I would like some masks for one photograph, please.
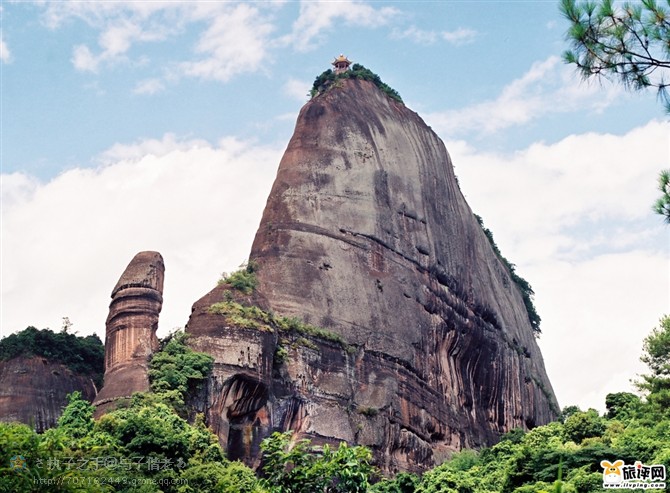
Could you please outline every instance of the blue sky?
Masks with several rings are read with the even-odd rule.
[[[67,315],[81,334],[103,333],[110,291],[127,263],[138,250],[160,250],[166,261],[165,302],[158,334],[186,324],[191,304],[213,286],[221,272],[235,269],[247,255],[280,158],[312,82],[340,52],[378,73],[445,141],[468,202],[492,230],[503,253],[534,286],[544,334],[540,340],[548,371],[561,404],[603,408],[606,392],[630,389],[628,380],[644,369],[638,361],[642,339],[669,309],[668,230],[651,212],[657,171],[670,165],[667,119],[653,93],[628,94],[615,84],[582,83],[572,68],[561,62],[567,24],[560,15],[557,1],[515,1],[369,2],[351,0],[334,2],[7,2],[2,2],[0,34],[2,207],[2,291],[1,330],[4,335],[31,325],[58,329]]]

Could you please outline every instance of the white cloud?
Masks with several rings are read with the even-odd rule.
[[[161,32],[181,26],[182,16],[180,12],[190,6],[192,12],[200,12],[203,8],[188,1],[167,1],[139,2],[132,0],[120,0],[112,2],[85,2],[73,1],[51,2],[35,2],[40,6],[44,7],[42,18],[45,25],[51,29],[57,29],[72,19],[78,19],[93,27],[103,30],[102,40],[106,38],[105,33],[109,27],[113,32],[117,26],[127,25],[130,21],[151,28],[144,31],[155,33]],[[156,14],[170,16],[162,19],[172,21],[162,26],[155,19]]]
[[[201,36],[196,48],[196,52],[203,57],[198,60],[180,63],[178,66],[184,75],[211,80],[226,81],[235,75],[247,72],[255,72],[262,68],[268,56],[268,46],[269,36],[274,29],[273,25],[262,16],[257,8],[242,3],[231,10],[219,13],[207,29]]]
[[[473,42],[477,36],[477,32],[473,30],[464,28],[459,28],[453,31],[446,31],[424,30],[413,25],[402,31],[396,30],[392,33],[392,37],[396,39],[408,39],[414,43],[426,45],[431,45],[441,40],[457,46]]]
[[[8,63],[12,61],[12,56],[7,44],[2,36],[2,33],[0,29],[0,63]],[[0,14],[2,16],[3,8],[0,4]]]
[[[127,144],[117,143],[96,157],[96,162],[105,165],[112,165],[118,162],[140,160],[147,156],[160,158],[176,151],[181,151],[186,152],[194,149],[211,147],[207,141],[200,139],[192,139],[178,138],[174,133],[167,133],[160,139],[142,139],[132,144]]]
[[[171,67],[163,74],[167,80],[185,76],[225,82],[237,74],[261,70],[268,56],[269,35],[275,28],[258,7],[244,3],[218,2],[146,2],[121,1],[117,2],[50,2],[45,5],[44,22],[53,29],[59,28],[66,20],[75,18],[99,31],[97,49],[84,45],[76,45],[73,50],[72,63],[77,70],[93,72],[132,60],[131,50],[135,44],[163,41],[181,34],[189,27],[204,28],[199,34],[193,48],[194,58],[190,60],[172,60]],[[147,93],[155,87],[155,82],[152,86],[137,87]],[[140,62],[146,63],[147,59],[139,57]],[[277,6],[267,6],[271,10]]]
[[[547,114],[567,112],[586,109],[596,112],[600,112],[613,103],[623,92],[620,87],[613,85],[603,87],[581,82],[572,68],[562,63],[558,57],[552,56],[545,60],[536,63],[520,78],[505,86],[497,98],[460,109],[426,114],[425,118],[438,132],[454,136],[475,130],[484,134],[490,134],[499,130],[524,124]]]
[[[642,350],[642,339],[657,325],[658,320],[668,309],[668,297],[670,293],[668,274],[668,253],[646,249],[643,243],[638,243],[634,249],[626,252],[600,255],[594,258],[575,262],[546,261],[528,270],[527,277],[533,279],[533,288],[539,293],[537,301],[538,311],[543,318],[544,330],[540,343],[550,378],[562,405],[578,404],[583,408],[593,407],[603,411],[606,393],[634,390],[630,383],[637,375],[648,371],[639,360]]]
[[[0,175],[0,202],[3,208],[11,208],[25,203],[34,193],[35,189],[39,186],[39,182],[35,179],[21,173],[13,173],[11,174],[4,174]]]
[[[460,28],[454,31],[445,31],[440,33],[441,37],[446,41],[453,44],[458,45],[467,44],[473,42],[477,35],[477,32],[473,30],[464,28]]]
[[[10,51],[4,39],[0,38],[0,62],[4,63],[8,63],[12,60],[12,56]]]
[[[74,46],[71,61],[78,71],[97,73],[122,64],[152,64],[151,60],[132,49],[138,44],[164,41],[181,37],[192,52],[192,56],[175,55],[155,69],[151,84],[142,80],[135,89],[135,93],[152,94],[158,86],[157,81],[173,83],[184,77],[226,82],[239,74],[261,72],[272,62],[271,52],[289,45],[298,51],[307,51],[315,48],[319,41],[338,24],[371,28],[389,24],[400,11],[391,7],[377,7],[358,0],[346,0],[335,2],[302,1],[297,19],[293,22],[290,34],[275,36],[277,12],[285,2],[192,2],[185,1],[142,2],[122,0],[111,2],[42,2],[44,23],[52,29],[58,29],[68,20],[75,19],[84,23],[98,32],[97,46],[78,44]],[[440,33],[448,42],[461,43],[473,34],[468,30]]]
[[[652,121],[643,127],[634,129],[622,136],[592,133],[570,136],[554,144],[537,143],[512,155],[502,156],[492,153],[479,153],[461,142],[453,142],[449,146],[458,175],[468,191],[468,200],[475,210],[493,204],[490,213],[491,219],[503,225],[506,218],[515,217],[516,242],[527,236],[538,238],[538,234],[555,234],[558,228],[576,227],[579,221],[589,220],[592,226],[599,221],[637,221],[651,214],[651,206],[656,196],[657,175],[660,169],[668,167],[668,123],[659,121]],[[523,258],[532,258],[533,251],[521,252]]]
[[[139,82],[133,91],[136,94],[148,95],[152,95],[161,92],[165,89],[165,85],[163,83],[160,79],[152,78],[154,79],[147,79]]]
[[[300,6],[300,15],[293,25],[291,34],[282,38],[281,43],[291,44],[298,51],[308,51],[316,48],[324,34],[330,30],[335,23],[343,22],[351,26],[377,27],[388,24],[399,12],[395,8],[389,7],[375,8],[360,1],[354,0],[346,0],[334,2],[316,2],[302,0]]]
[[[658,170],[670,166],[668,154],[668,123],[652,121],[623,135],[595,134],[574,135],[552,145],[538,143],[511,155],[479,152],[461,141],[447,143],[461,186],[472,209],[484,218],[503,254],[518,267],[518,271],[534,288],[543,331],[540,341],[548,371],[561,405],[575,404],[603,409],[605,393],[631,389],[627,381],[642,370],[639,360],[642,340],[669,307],[670,291],[670,257],[667,246],[667,228],[650,208],[657,195],[656,186]]]
[[[73,50],[73,55],[71,60],[74,66],[77,70],[97,73],[99,65],[102,60],[102,58],[93,55],[88,47],[84,45],[78,45]]]
[[[435,43],[438,39],[439,35],[436,31],[419,29],[415,26],[411,26],[402,31],[398,30],[393,31],[392,36],[395,39],[408,39],[417,44],[430,45]]]
[[[166,264],[165,300],[160,325],[161,333],[186,323],[192,303],[212,288],[222,271],[233,270],[246,258],[281,155],[280,149],[254,147],[234,139],[223,139],[216,147],[200,140],[183,141],[167,134],[163,139],[143,141],[133,145],[117,145],[100,158],[105,164],[96,169],[72,169],[44,184],[20,173],[2,176],[2,311],[0,323],[4,335],[28,326],[60,328],[62,316],[68,316],[81,333],[97,332],[102,337],[111,289],[131,258],[140,250],[158,250],[163,254]]]
[[[283,87],[283,92],[288,96],[296,100],[304,103],[308,98],[308,95],[311,84],[304,81],[298,80],[293,78],[289,78],[285,83]]]
[[[135,19],[131,10],[127,12],[120,8],[116,13],[103,20],[98,17],[92,20],[83,15],[84,20],[88,20],[93,26],[101,30],[98,40],[98,44],[100,49],[98,54],[94,54],[87,45],[76,45],[73,50],[72,63],[77,70],[98,73],[100,66],[110,66],[128,60],[128,52],[136,42],[154,42],[164,40],[169,33],[178,31],[174,26],[171,30],[153,20],[144,21]]]

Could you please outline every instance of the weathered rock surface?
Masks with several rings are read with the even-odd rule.
[[[96,413],[100,414],[117,400],[130,397],[133,392],[149,391],[148,362],[150,355],[158,349],[158,341],[156,334],[159,316],[162,306],[162,298],[164,278],[164,263],[161,255],[157,252],[145,251],[137,254],[124,271],[112,292],[112,299],[106,324],[104,385],[94,401],[97,408]]]
[[[20,422],[32,426],[36,431],[41,432],[56,425],[63,409],[67,404],[67,395],[75,391],[80,391],[83,398],[91,401],[95,398],[96,389],[92,380],[87,376],[76,374],[63,364],[51,362],[42,357],[26,357],[20,356],[7,361],[0,362],[0,420],[7,422]]]
[[[346,80],[304,105],[281,163],[249,257],[259,264],[258,289],[245,299],[222,285],[195,303],[187,328],[194,348],[215,356],[215,369],[206,400],[208,419],[231,456],[255,464],[260,440],[275,430],[291,429],[318,442],[350,441],[370,446],[385,471],[423,470],[442,460],[451,450],[493,444],[502,432],[548,423],[556,416],[556,401],[518,289],[490,245],[458,187],[448,153],[440,139],[417,114],[389,98],[368,81]],[[208,309],[212,304],[232,298],[282,315],[296,317],[343,337],[345,345],[325,338],[238,327]]]

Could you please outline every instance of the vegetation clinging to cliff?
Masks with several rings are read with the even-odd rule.
[[[484,226],[483,220],[480,215],[474,214],[476,219],[490,243],[492,248],[498,257],[503,263],[509,272],[512,280],[520,290],[532,329],[537,338],[541,333],[540,325],[541,319],[536,309],[533,301],[534,293],[530,283],[516,273],[516,266],[504,257],[494,240],[492,232]]]
[[[306,323],[296,317],[283,317],[263,310],[256,306],[246,306],[231,300],[213,303],[208,309],[209,313],[225,316],[227,322],[238,327],[272,332],[275,328],[284,332],[309,336],[337,343],[344,349],[348,351],[353,350],[340,335],[322,328]]]
[[[97,386],[101,386],[104,372],[104,347],[99,337],[95,334],[83,337],[63,331],[56,333],[49,329],[39,330],[31,326],[22,331],[8,336],[0,340],[0,361],[5,361],[20,356],[30,357],[35,356],[43,357],[54,363],[61,363],[77,374],[85,375],[93,379]]]
[[[223,273],[221,278],[218,283],[220,285],[228,285],[244,294],[249,295],[256,289],[258,282],[256,275],[256,271],[258,270],[258,264],[252,260],[241,265],[237,271],[230,273]]]
[[[188,393],[196,390],[212,372],[214,358],[204,353],[194,351],[186,345],[187,335],[181,331],[170,335],[162,341],[160,350],[153,355],[150,364],[149,375],[152,391],[159,395],[168,397],[167,401],[172,403],[178,409],[182,409]]]
[[[325,90],[338,80],[345,79],[354,79],[367,80],[372,82],[383,92],[391,98],[401,103],[404,102],[397,91],[384,83],[378,75],[360,64],[353,64],[349,70],[337,74],[331,69],[326,70],[316,78],[309,95],[313,97]]]

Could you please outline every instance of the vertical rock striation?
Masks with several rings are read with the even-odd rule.
[[[383,470],[423,470],[442,460],[451,450],[493,444],[504,431],[547,423],[556,417],[557,406],[519,289],[492,248],[461,193],[445,145],[417,114],[387,97],[370,82],[347,79],[307,103],[300,112],[293,136],[281,161],[249,258],[258,263],[258,289],[246,298],[221,285],[196,303],[187,327],[194,348],[212,354],[217,361],[207,400],[208,417],[231,456],[255,463],[259,440],[274,430],[291,429],[318,442],[350,441],[371,446]],[[212,312],[212,304],[232,299],[323,328],[320,334],[288,335],[280,330],[258,330]]]
[[[0,363],[0,420],[6,422],[17,421],[31,426],[40,433],[56,425],[63,409],[67,404],[67,395],[80,390],[84,399],[90,401],[94,399],[96,391],[95,385],[89,376],[77,374],[64,365],[39,356],[20,356]]]
[[[162,257],[158,252],[145,251],[137,254],[124,271],[112,292],[112,299],[106,324],[105,357],[105,370],[104,385],[94,401],[98,414],[108,407],[116,400],[130,397],[134,392],[149,391],[148,368],[148,360],[152,353],[158,349],[158,341],[156,334],[159,316],[162,306],[162,297],[164,278],[164,265]]]

